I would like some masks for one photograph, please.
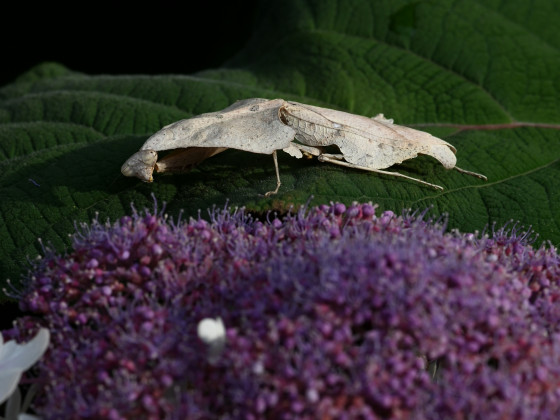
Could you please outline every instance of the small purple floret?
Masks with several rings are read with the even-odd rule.
[[[517,225],[508,225],[487,235],[446,233],[444,220],[430,220],[425,213],[406,213],[399,217],[389,210],[377,216],[374,204],[335,204],[301,210],[282,219],[256,221],[242,210],[211,210],[209,222],[200,218],[176,223],[157,212],[134,213],[113,224],[96,222],[78,228],[70,254],[60,256],[51,251],[34,267],[19,303],[28,315],[17,320],[13,329],[3,332],[4,339],[26,340],[42,325],[51,329],[51,347],[35,369],[44,390],[35,399],[35,409],[42,419],[82,418],[135,419],[455,419],[560,419],[560,259],[553,246],[532,248],[530,231],[521,231]],[[226,329],[226,345],[216,362],[208,362],[206,344],[197,336],[197,325],[202,319],[220,317]]]

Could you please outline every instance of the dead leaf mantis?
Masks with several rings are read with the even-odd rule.
[[[229,148],[262,154],[272,154],[276,173],[277,185],[275,190],[267,192],[265,196],[276,194],[281,185],[276,151],[282,150],[294,157],[315,156],[321,161],[357,169],[405,178],[443,191],[441,186],[395,172],[382,170],[422,154],[434,157],[447,169],[451,169],[486,180],[483,175],[456,167],[455,147],[445,141],[424,132],[395,124],[381,114],[371,118],[335,110],[278,99],[270,100],[259,98],[240,100],[220,111],[203,114],[167,125],[150,137],[139,150],[122,165],[121,172],[126,176],[134,176],[146,182],[153,182],[153,169],[159,172],[186,172],[204,160]],[[341,153],[334,154],[325,152],[326,146],[337,146]],[[158,152],[172,150],[169,154],[158,160]]]

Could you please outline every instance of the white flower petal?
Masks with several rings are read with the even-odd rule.
[[[0,404],[4,403],[12,394],[16,388],[19,382],[21,377],[22,371],[18,370],[4,370],[0,372]]]
[[[5,412],[6,420],[16,420],[20,412],[21,398],[21,393],[18,387],[16,388],[8,400],[6,404]]]
[[[10,358],[10,355],[16,351],[18,345],[15,341],[14,339],[3,344],[0,348],[0,370],[4,365],[6,360]]]
[[[21,371],[24,371],[28,369],[40,359],[48,347],[50,336],[49,329],[41,328],[34,338],[28,342],[23,344],[17,344],[12,340],[2,346],[2,352],[0,356],[0,376],[3,370],[8,369],[17,369]]]
[[[40,420],[40,417],[34,415],[22,413],[18,415],[18,420]]]

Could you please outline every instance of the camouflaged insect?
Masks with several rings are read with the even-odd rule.
[[[259,98],[253,98],[236,102],[221,111],[203,114],[192,118],[179,121],[164,127],[149,138],[140,149],[123,164],[121,171],[125,176],[134,176],[146,182],[152,182],[154,169],[158,172],[186,172],[207,158],[230,148],[256,153],[273,155],[277,180],[276,190],[267,192],[266,196],[276,193],[281,185],[276,152],[282,150],[294,157],[316,156],[319,161],[408,179],[441,190],[441,186],[384,169],[422,154],[434,157],[447,169],[451,169],[486,180],[486,176],[461,169],[456,166],[455,147],[444,141],[425,132],[393,124],[393,120],[384,118],[383,113],[371,118],[335,110],[278,99],[270,100]],[[341,153],[335,154],[325,152],[326,146],[337,146]],[[173,151],[159,160],[158,153],[162,151]]]

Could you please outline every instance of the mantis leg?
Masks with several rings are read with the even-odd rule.
[[[305,154],[313,156],[320,156],[322,153],[321,149],[316,147],[309,146],[296,143],[293,143],[293,146],[297,148],[302,152]]]
[[[329,159],[331,159],[344,162],[346,163],[348,163],[344,161],[344,155],[342,154],[334,154],[324,153],[320,155],[319,156],[318,158],[321,162],[323,158],[331,160]]]
[[[277,193],[281,185],[281,181],[280,180],[278,163],[276,149],[272,154],[275,167],[277,182],[276,190],[270,191],[264,194],[265,197],[268,197]]]
[[[314,156],[319,156],[322,154],[322,150],[318,147],[314,147],[292,142],[289,147],[282,149],[283,151],[296,158],[302,158],[304,155],[306,158],[310,158]]]
[[[322,152],[319,148],[303,145],[296,143],[292,143],[291,147],[283,150],[291,155],[295,157],[301,158],[301,154],[297,150],[301,151],[304,155],[311,156],[320,156]],[[268,197],[277,193],[281,185],[279,173],[279,169],[276,150],[272,154],[275,167],[276,176],[277,180],[277,185],[275,190],[265,193],[264,196]]]
[[[338,155],[318,155],[318,160],[322,162],[327,162],[351,168],[374,172],[392,176],[401,177],[429,186],[438,190],[444,190],[441,186],[423,181],[419,179],[411,177],[395,172],[385,171],[361,166],[346,162],[338,159]]]
[[[487,177],[481,174],[477,173],[462,169],[456,166],[455,165],[454,169],[461,173],[469,175],[476,177],[485,181],[487,181]]]

